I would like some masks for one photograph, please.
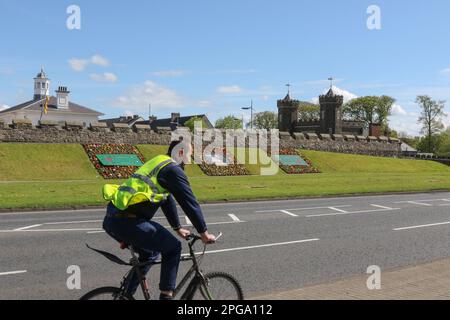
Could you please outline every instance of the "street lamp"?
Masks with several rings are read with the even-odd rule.
[[[251,101],[251,106],[249,107],[245,107],[241,109],[244,110],[251,110],[251,130],[253,130],[253,114],[254,110],[253,105],[253,101]]]

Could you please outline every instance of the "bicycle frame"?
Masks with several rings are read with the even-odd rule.
[[[194,274],[194,276],[181,297],[180,300],[189,300],[193,298],[193,296],[200,285],[206,281],[200,269],[199,264],[193,249],[196,239],[189,243],[189,257],[182,257],[181,262],[192,261],[193,265],[189,270],[178,285],[173,294],[174,298],[179,295],[181,291]],[[130,262],[132,269],[125,276],[120,287],[120,292],[125,293],[126,291],[126,286],[133,274],[137,275],[145,300],[151,300],[149,289],[146,278],[142,273],[140,268],[150,265],[158,265],[162,262],[148,262],[140,263],[133,248],[130,247],[132,258]],[[211,295],[206,288],[206,294],[208,299],[212,299]]]

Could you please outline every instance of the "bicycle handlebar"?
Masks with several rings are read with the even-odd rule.
[[[192,234],[186,237],[186,241],[191,241],[191,245],[195,244],[196,241],[201,240],[202,240],[202,237],[198,235],[194,234]],[[220,234],[216,237],[215,241],[216,241],[223,236],[223,233],[218,233]]]

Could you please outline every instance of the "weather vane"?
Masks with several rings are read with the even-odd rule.
[[[291,85],[289,84],[290,83],[286,84],[286,86],[288,89],[288,94],[290,94],[290,89]]]
[[[332,77],[328,78],[328,79],[330,82],[330,88],[333,88],[333,81],[336,80]]]

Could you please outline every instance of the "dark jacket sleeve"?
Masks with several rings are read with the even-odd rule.
[[[200,206],[192,190],[187,177],[182,169],[177,165],[169,165],[160,171],[158,178],[160,185],[171,193],[199,233],[204,233],[207,229],[203,214]],[[165,207],[169,212],[164,212],[166,216],[171,216],[176,215],[178,220],[178,215],[176,212],[176,205],[174,210],[169,198]]]
[[[173,197],[174,196],[169,196],[169,197],[161,206],[161,208],[169,223],[171,227],[175,230],[181,229],[181,225],[178,214],[177,209],[176,203]]]

